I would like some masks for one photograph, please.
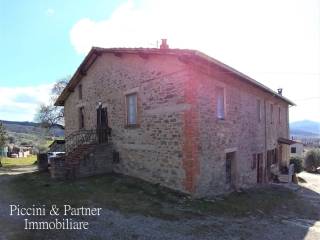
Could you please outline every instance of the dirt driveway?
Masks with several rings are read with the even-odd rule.
[[[251,213],[238,216],[226,216],[214,213],[198,215],[193,213],[189,217],[181,219],[168,219],[148,214],[162,201],[163,196],[156,195],[155,199],[161,197],[161,201],[155,202],[152,195],[142,193],[140,188],[135,190],[131,182],[129,188],[125,188],[125,184],[113,182],[110,186],[110,179],[98,178],[71,183],[54,183],[44,184],[40,181],[47,181],[45,177],[37,175],[32,168],[25,168],[30,173],[18,176],[14,174],[23,173],[23,169],[12,169],[12,171],[0,171],[0,240],[53,239],[136,239],[151,239],[155,240],[170,239],[174,240],[219,239],[255,239],[266,240],[283,239],[298,240],[302,239],[313,240],[320,240],[320,225],[319,218],[312,218],[310,214],[302,216],[291,209],[286,209],[286,205],[281,206],[281,211],[272,211],[268,213],[264,210],[256,209],[255,214]],[[96,200],[87,197],[98,194],[99,201],[93,204],[104,204],[103,214],[98,217],[90,218],[90,230],[80,231],[24,231],[22,225],[23,217],[11,217],[8,213],[8,204],[15,202],[19,203],[26,198],[36,201],[47,191],[49,198],[61,193],[63,199],[68,198],[71,191],[78,191],[73,189],[80,189],[77,193],[81,203],[85,198],[88,203]],[[296,194],[315,206],[314,211],[320,211],[320,193],[319,188],[320,176],[301,172],[299,176],[307,181],[299,188],[295,187],[291,196],[295,196]],[[174,198],[159,207],[162,211],[165,207],[168,213],[180,210],[181,205],[171,204]],[[242,199],[251,199],[250,192],[248,198],[237,194],[234,202],[230,202],[236,211],[240,207]],[[136,211],[123,211],[124,204],[128,204],[127,208],[133,208],[142,203],[146,204],[152,201],[151,205],[144,205]],[[41,187],[45,188],[42,193],[33,195],[32,191]],[[108,188],[114,186],[116,191],[111,191],[109,195],[102,195]],[[8,189],[18,185],[21,193],[15,193],[19,190]],[[93,195],[89,190],[95,182],[98,188],[93,188]],[[71,188],[61,189],[69,184]],[[123,201],[128,196],[129,202]],[[100,188],[105,188],[97,194]],[[142,194],[141,198],[135,196]],[[104,185],[106,181],[109,185]],[[110,200],[112,196],[116,198]]]
[[[0,181],[4,179],[4,176],[9,176],[22,174],[36,172],[37,170],[37,166],[33,165],[28,165],[26,166],[13,167],[7,168],[0,168]]]

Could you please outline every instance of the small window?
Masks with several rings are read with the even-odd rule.
[[[126,95],[127,113],[127,125],[136,125],[137,123],[137,94],[135,93],[133,94]]]
[[[273,104],[270,104],[270,123],[273,124]]]
[[[224,88],[222,87],[216,87],[216,96],[217,112],[217,118],[220,119],[225,119],[225,97]]]
[[[296,153],[296,147],[291,147],[291,153]]]
[[[81,83],[78,87],[78,92],[80,101],[82,98],[82,86]]]
[[[259,99],[257,99],[257,116],[258,122],[261,122],[262,117],[261,100]]]
[[[279,105],[278,112],[278,121],[280,125],[281,123],[281,108]]]
[[[79,129],[83,129],[84,127],[84,107],[80,107],[79,110]]]

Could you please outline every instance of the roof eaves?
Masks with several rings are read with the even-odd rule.
[[[93,63],[95,59],[89,65],[85,70],[85,66],[93,55],[99,56],[103,53],[129,53],[133,54],[138,53],[163,54],[175,55],[186,56],[194,56],[216,65],[238,76],[242,79],[259,88],[288,103],[290,105],[295,106],[296,104],[271,89],[248,76],[229,66],[201,52],[196,50],[184,49],[169,49],[147,48],[107,48],[93,47],[78,68],[66,87],[58,98],[54,105],[59,106],[63,106],[66,99],[73,90],[75,86],[79,80],[86,72]]]
[[[79,79],[87,73],[85,72],[89,69],[88,67],[85,71],[84,68],[85,64],[86,64],[93,54],[97,53],[95,52],[99,52],[96,48],[92,48],[90,51],[79,66],[74,74],[70,80],[67,85],[59,96],[54,104],[56,106],[63,106],[66,99],[73,90]],[[99,54],[99,53],[96,55],[98,56]]]

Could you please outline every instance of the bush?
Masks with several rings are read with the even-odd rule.
[[[318,149],[313,149],[309,151],[308,151],[305,158],[305,167],[307,171],[311,172],[315,172],[320,165],[320,150]]]
[[[302,159],[301,157],[291,157],[290,160],[290,164],[294,164],[294,171],[295,173],[299,173],[303,170]]]

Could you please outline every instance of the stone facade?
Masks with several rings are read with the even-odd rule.
[[[159,183],[170,188],[200,196],[214,195],[230,191],[230,184],[226,184],[226,153],[231,152],[235,153],[235,170],[236,188],[254,186],[257,182],[257,169],[253,167],[253,154],[263,153],[263,172],[265,180],[265,173],[267,150],[278,148],[278,137],[288,138],[288,103],[282,99],[242,79],[237,75],[198,61],[187,61],[178,54],[165,54],[171,52],[166,50],[163,54],[146,54],[127,52],[115,53],[109,52],[101,53],[64,100],[65,114],[65,131],[66,137],[79,130],[79,109],[84,108],[84,129],[96,129],[98,103],[107,108],[109,125],[112,130],[112,142],[114,151],[119,152],[120,162],[112,166],[114,171],[140,178],[155,183]],[[126,125],[126,94],[137,93],[138,99],[137,103],[138,125],[131,127]],[[225,110],[225,120],[217,119],[215,86],[224,88]],[[283,146],[279,155],[283,165],[287,164],[288,147]],[[257,112],[257,99],[261,102],[259,116]],[[273,108],[273,120],[270,119],[271,104]],[[79,84],[82,89],[82,98],[79,97]]]
[[[278,137],[288,138],[288,104],[262,91],[256,87],[243,82],[235,76],[224,71],[206,69],[202,67],[201,71],[195,72],[192,78],[197,80],[196,96],[199,114],[199,150],[198,159],[200,167],[200,174],[197,174],[197,187],[196,193],[199,195],[218,194],[230,191],[230,185],[226,184],[226,154],[229,152],[235,152],[236,168],[236,178],[237,188],[254,186],[257,182],[257,168],[252,168],[253,154],[263,153],[263,174],[265,174],[267,151],[278,148]],[[225,119],[221,120],[217,118],[215,91],[217,86],[223,88],[225,93]],[[282,159],[282,165],[288,165],[288,146],[282,145],[282,151],[283,157],[278,156],[279,160]],[[273,115],[271,120],[271,103],[273,106]],[[258,109],[258,99],[260,102],[260,113]],[[263,176],[263,181],[266,182],[266,176]]]

